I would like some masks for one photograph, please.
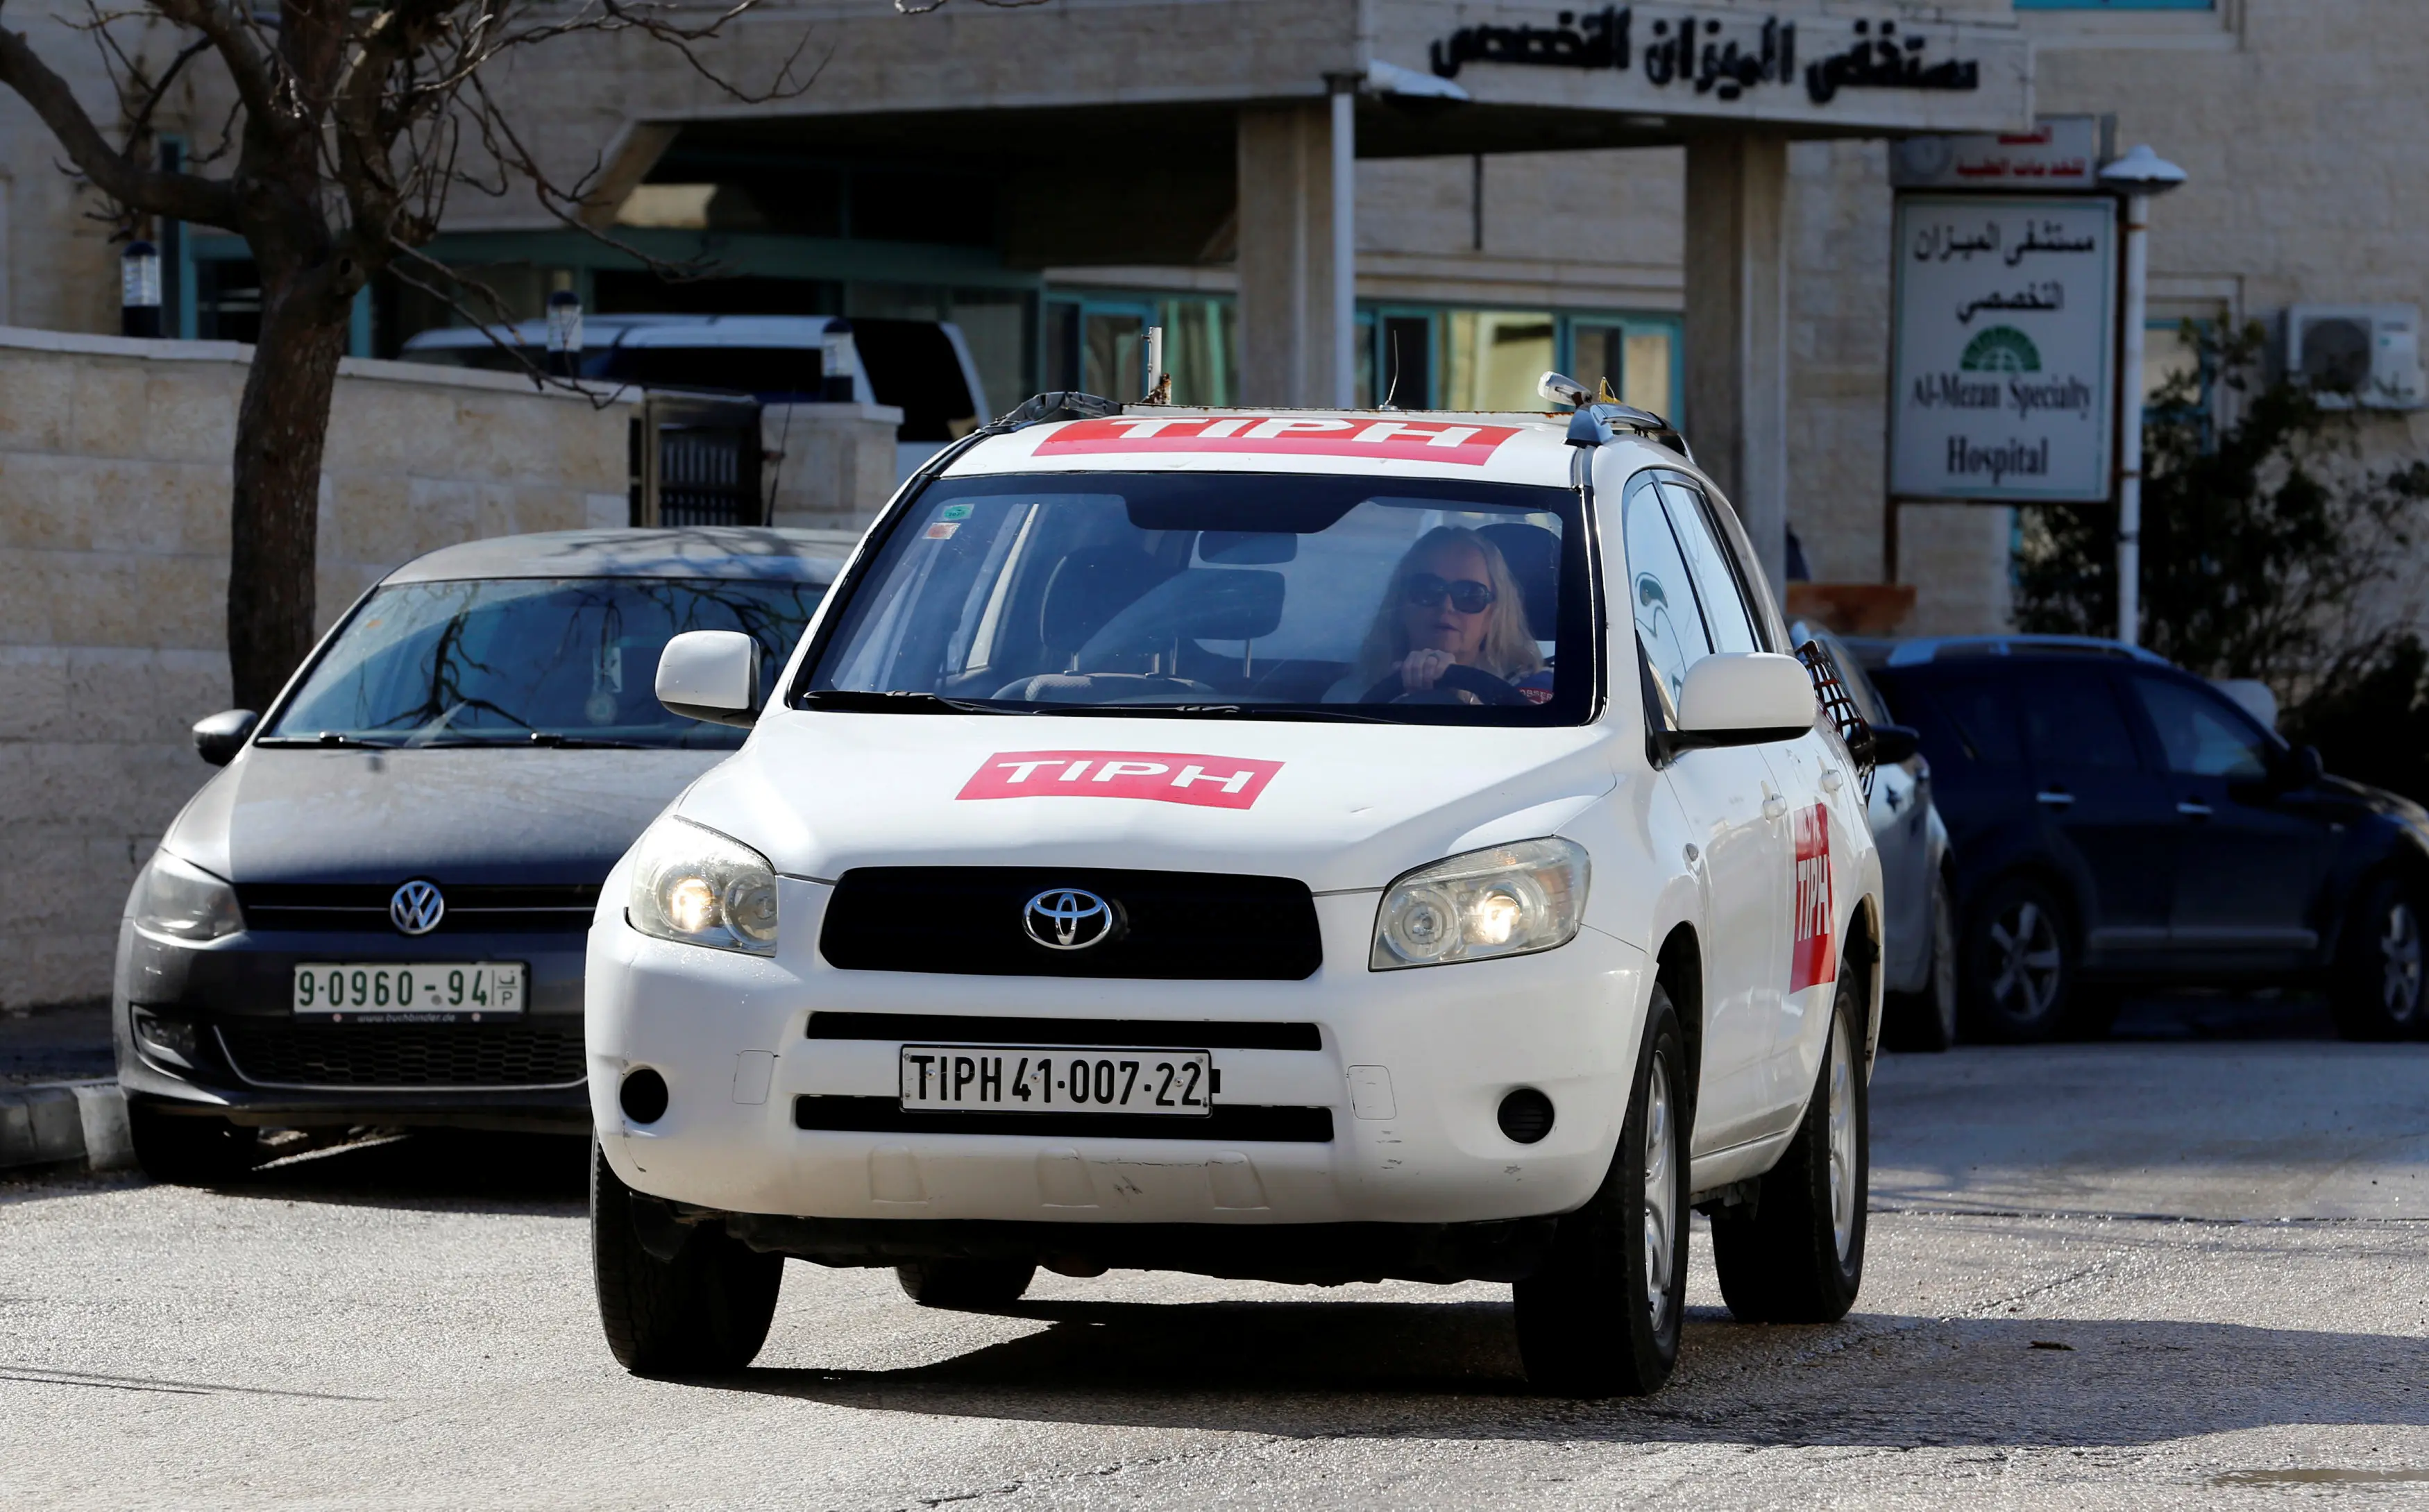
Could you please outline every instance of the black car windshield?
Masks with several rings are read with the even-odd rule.
[[[941,481],[921,493],[856,578],[793,695],[796,706],[838,709],[1133,714],[1167,716],[1342,718],[1413,723],[1564,724],[1583,722],[1593,704],[1592,611],[1578,499],[1571,489],[1451,480],[1201,472],[1023,475]]]
[[[394,584],[378,589],[352,616],[262,741],[269,744],[306,742],[402,746],[552,744],[732,749],[747,731],[676,716],[658,703],[653,691],[658,656],[671,635],[694,630],[740,631],[761,645],[763,677],[771,684],[825,587],[802,582],[595,578],[467,580]]]

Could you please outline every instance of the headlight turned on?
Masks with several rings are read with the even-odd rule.
[[[242,930],[243,922],[233,887],[225,881],[165,851],[157,851],[138,880],[132,911],[136,926],[145,932],[189,942],[207,942]]]
[[[671,817],[660,820],[645,833],[635,854],[627,909],[628,922],[642,933],[686,944],[761,955],[773,955],[778,936],[777,879],[768,860],[751,847],[704,827]]]
[[[1580,927],[1590,877],[1589,856],[1579,845],[1559,838],[1541,838],[1463,853],[1405,874],[1386,890],[1379,910],[1370,969],[1388,970],[1494,959],[1549,950],[1570,942]]]

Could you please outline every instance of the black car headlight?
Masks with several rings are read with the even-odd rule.
[[[206,942],[242,930],[243,920],[231,884],[163,850],[157,851],[137,880],[129,910],[136,926],[145,932],[189,942]]]

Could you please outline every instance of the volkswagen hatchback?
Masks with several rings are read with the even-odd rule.
[[[580,1026],[583,936],[606,870],[673,795],[739,743],[739,732],[670,715],[651,692],[661,649],[680,633],[714,629],[782,657],[834,576],[845,543],[784,531],[587,531],[494,539],[438,550],[390,573],[342,617],[270,710],[215,715],[195,729],[201,753],[223,767],[179,814],[130,893],[119,940],[114,1025],[136,1154],[155,1176],[210,1181],[251,1164],[261,1127],[369,1125],[584,1127],[588,1119]]]
[[[1378,1278],[1511,1281],[1526,1369],[1545,1389],[1592,1394],[1653,1390],[1677,1352],[1691,1208],[1708,1208],[1728,1304],[1745,1317],[1817,1321],[1842,1315],[1861,1279],[1866,1169],[1865,1089],[1879,1005],[1879,877],[1857,769],[1818,703],[1730,509],[1654,418],[1609,405],[1567,415],[1181,410],[1052,395],[987,428],[917,476],[869,534],[763,705],[756,643],[730,633],[678,636],[658,666],[657,690],[675,711],[751,728],[743,748],[693,784],[617,863],[598,904],[587,973],[597,1286],[610,1346],[639,1372],[738,1368],[768,1332],[784,1257],[893,1269],[924,1305],[1009,1306],[1042,1266],[1070,1276],[1139,1267],[1322,1284]]]

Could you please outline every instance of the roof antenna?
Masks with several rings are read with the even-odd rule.
[[[1385,397],[1379,408],[1387,411],[1394,410],[1397,381],[1400,374],[1400,365],[1398,359],[1398,332],[1393,330],[1389,335],[1389,347],[1390,368]]]

